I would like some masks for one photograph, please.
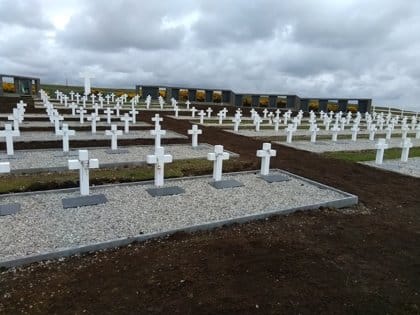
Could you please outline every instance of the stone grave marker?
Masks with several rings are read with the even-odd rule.
[[[211,107],[208,107],[207,111],[206,109],[207,114],[207,118],[211,118],[211,115],[213,111]]]
[[[81,105],[77,111],[76,109],[76,113],[80,114],[79,115],[80,120],[80,124],[83,124],[84,122],[84,114],[87,113],[87,109],[86,111]]]
[[[5,129],[1,131],[0,132],[0,137],[4,137],[6,140],[6,150],[8,157],[10,157],[14,155],[14,148],[13,137],[21,136],[19,130],[13,130],[11,124],[5,124]]]
[[[161,136],[164,136],[166,134],[166,130],[162,130],[160,125],[155,125],[155,129],[154,130],[150,130],[150,134],[155,137],[155,148],[161,147]]]
[[[408,138],[403,139],[400,145],[402,149],[401,156],[401,162],[406,162],[408,161],[409,153],[410,149],[413,147],[413,143],[411,142],[411,138],[406,137]]]
[[[271,149],[271,143],[263,143],[263,148],[259,150],[257,150],[257,157],[261,157],[261,167],[260,174],[263,175],[269,175],[270,165],[270,158],[276,156],[276,150]]]
[[[191,111],[191,114],[192,118],[195,118],[195,115],[198,110],[193,106],[190,111]]]
[[[198,129],[198,126],[196,125],[192,125],[192,129],[189,129],[188,132],[189,135],[192,135],[192,147],[195,148],[198,146],[198,135],[202,134],[202,130]]]
[[[293,124],[288,124],[288,127],[285,129],[287,137],[286,138],[286,142],[288,143],[292,143],[293,132],[294,133],[296,131]]]
[[[240,115],[242,114],[236,113],[234,117],[234,119],[232,119],[232,121],[234,124],[234,131],[237,132],[238,132],[240,123],[241,123],[241,117]]]
[[[86,119],[91,122],[91,130],[92,134],[96,134],[96,122],[100,121],[100,117],[98,117],[93,111],[90,116]]]
[[[375,164],[377,164],[379,165],[383,163],[383,158],[385,149],[388,149],[388,145],[386,141],[386,139],[380,138],[376,144],[375,147],[377,151],[376,153]]]
[[[122,130],[118,130],[116,124],[112,124],[111,126],[111,130],[106,130],[104,135],[111,136],[111,150],[106,150],[107,153],[115,154],[116,153],[128,153],[128,150],[124,149],[118,149],[118,147],[117,140],[119,135],[120,137],[123,133]]]
[[[229,160],[229,153],[224,152],[223,145],[215,145],[214,152],[208,153],[207,159],[214,162],[213,165],[213,181],[209,184],[218,189],[230,188],[243,186],[243,184],[235,180],[222,180],[222,176],[223,160]]]
[[[57,131],[56,135],[61,136],[62,136],[62,144],[64,154],[69,152],[69,136],[73,136],[76,134],[75,130],[71,130],[68,128],[68,124],[63,123],[65,124],[62,125],[62,129]]]
[[[358,131],[359,133],[360,129],[358,125],[359,124],[353,124],[352,128],[351,129],[352,134],[351,136],[351,140],[353,141],[357,141]]]
[[[107,124],[111,124],[111,116],[112,118],[111,114],[115,113],[114,112],[110,107],[107,107],[104,111],[105,116],[106,114],[107,120]]]
[[[315,124],[311,125],[311,127],[310,131],[311,135],[310,142],[315,143],[317,138],[317,132],[321,131],[320,130],[317,126],[317,124]]]
[[[203,124],[204,122],[204,118],[205,114],[204,110],[200,110],[199,114],[198,114],[200,117],[200,124]]]
[[[129,133],[129,122],[133,120],[132,119],[128,113],[125,113],[123,117],[120,118],[120,120],[124,122],[124,133],[127,134]]]

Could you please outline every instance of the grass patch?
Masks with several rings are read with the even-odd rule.
[[[47,173],[6,175],[0,176],[0,194],[57,189],[76,187],[79,185],[79,178],[77,172],[51,172]],[[99,169],[91,170],[90,175],[90,185],[96,185],[142,181],[154,179],[154,167],[150,165],[108,169]],[[170,164],[165,165],[165,178],[174,178],[187,176],[211,174],[213,167],[212,162],[204,159],[191,159],[189,160],[177,160]],[[256,167],[252,163],[239,159],[232,159],[224,162],[223,172],[231,172],[251,169]]]
[[[363,150],[361,151],[348,151],[326,152],[321,155],[331,158],[339,159],[351,162],[357,162],[370,161],[375,160],[376,154],[376,150]],[[389,159],[399,159],[401,156],[401,148],[392,148],[385,150],[384,156],[384,160]],[[409,156],[412,157],[420,157],[420,146],[411,148]]]

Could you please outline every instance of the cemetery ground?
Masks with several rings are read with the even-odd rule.
[[[179,233],[166,238],[131,244],[121,248],[35,264],[26,267],[2,271],[0,275],[0,313],[102,314],[113,313],[159,314],[173,312],[184,314],[247,314],[316,313],[400,313],[415,314],[420,312],[420,246],[420,179],[378,169],[343,159],[341,153],[317,154],[274,143],[272,147],[277,150],[277,156],[271,160],[271,167],[288,171],[359,196],[359,205],[346,209],[321,209],[316,211],[296,213],[238,225],[226,226],[208,232]],[[223,172],[259,169],[260,160],[255,156],[255,150],[262,147],[263,140],[251,138],[225,131],[216,127],[202,126],[203,132],[199,143],[223,144],[225,149],[239,154],[239,158],[227,161]],[[12,175],[2,178],[5,191],[36,190],[77,186],[77,175],[71,172],[42,174]],[[105,183],[143,180],[153,178],[153,168],[145,165],[115,169],[102,169],[91,171],[91,183],[97,185]],[[196,159],[192,160],[179,160],[166,166],[165,177],[209,174],[212,168],[208,161]],[[183,135],[191,126],[189,121],[170,118],[164,115],[163,128]],[[40,148],[41,143],[23,142],[15,146],[19,149]],[[141,121],[149,124],[155,112],[141,112]],[[87,146],[91,141],[72,141],[72,147]],[[124,146],[141,144],[133,139],[124,139]],[[362,160],[361,155],[371,152],[361,152],[355,160]],[[163,140],[165,145],[171,141]]]
[[[4,271],[0,278],[0,312],[6,314],[23,313],[92,314],[123,313],[158,314],[171,312],[190,314],[360,313],[367,314],[401,313],[414,314],[420,313],[420,251],[418,245],[420,241],[420,179],[384,171],[348,161],[299,150],[273,143],[278,155],[271,162],[272,168],[280,168],[354,194],[359,196],[359,204],[349,209],[322,209],[310,212],[300,212],[245,224],[222,227],[212,231],[189,234],[179,233],[167,238],[138,243],[121,248],[32,265],[14,270]],[[257,169],[259,164],[254,151],[262,146],[262,141],[237,135],[212,127],[203,127],[201,142],[213,144],[223,143],[226,149],[240,154],[241,170]],[[163,127],[183,134],[190,126],[189,122],[166,118]],[[142,113],[142,120],[149,121],[153,113]],[[195,173],[186,167],[185,173]],[[204,169],[198,166],[198,173]]]

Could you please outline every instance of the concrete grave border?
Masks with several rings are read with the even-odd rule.
[[[127,237],[90,244],[60,249],[54,251],[8,259],[0,261],[0,268],[9,268],[22,266],[46,260],[50,260],[109,249],[125,246],[134,242],[142,242],[151,239],[163,238],[174,234],[180,232],[190,233],[198,231],[204,231],[239,223],[243,223],[263,219],[277,215],[284,215],[299,211],[317,210],[321,207],[327,207],[342,208],[352,206],[358,203],[358,198],[357,196],[323,184],[280,169],[271,169],[271,171],[275,171],[294,178],[298,179],[322,189],[327,189],[343,195],[343,198],[325,202],[299,207],[280,210],[275,208],[270,209],[266,212],[232,218],[224,220],[214,221],[155,233],[141,234],[131,237]],[[24,195],[47,194],[61,192],[69,192],[78,191],[79,187],[66,189],[52,190],[40,192],[31,192],[2,195],[5,197]],[[143,186],[153,184],[153,181],[113,184],[97,186],[97,188],[138,185]],[[201,178],[207,178],[211,179],[211,175],[205,175],[201,176],[174,178],[164,180],[170,182],[181,180],[191,180]],[[258,178],[258,171],[246,171],[242,172],[223,173],[225,176],[230,175],[250,174],[253,173]],[[90,188],[95,189],[95,187]]]

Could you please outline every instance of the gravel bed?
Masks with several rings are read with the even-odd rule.
[[[70,156],[63,156],[62,150],[52,149],[44,150],[22,150],[16,151],[16,159],[9,159],[11,170],[23,170],[44,171],[48,169],[64,168],[66,171],[68,168],[68,159],[77,159],[78,150],[72,150]],[[110,148],[83,148],[88,149],[90,158],[97,158],[100,165],[115,164],[140,164],[146,162],[146,156],[154,152],[154,146],[142,146],[130,146],[118,147],[121,149],[127,149],[129,153],[113,154],[105,152]],[[175,160],[184,159],[206,158],[208,153],[213,151],[213,146],[206,144],[200,144],[195,150],[191,145],[184,144],[180,145],[164,145],[166,154],[171,154]],[[0,154],[0,161],[4,161],[8,157],[4,154]],[[236,153],[232,156],[238,156]]]
[[[404,163],[399,160],[384,160],[382,165],[377,165],[374,161],[362,162],[360,163],[374,167],[407,175],[420,178],[420,157],[415,157],[413,158],[409,158],[407,162]]]
[[[20,125],[20,127],[47,127],[54,128],[54,124],[47,121],[23,121]],[[70,129],[76,127],[86,127],[91,128],[91,122],[87,121],[81,125],[79,121],[67,121],[65,120],[60,123],[67,123]],[[136,124],[130,123],[129,127],[140,126],[144,127],[149,126],[152,130],[154,127],[154,125],[141,121],[136,121]],[[109,128],[107,129],[111,129],[110,124],[106,123],[106,118],[96,123],[97,127],[102,127],[104,126]],[[124,130],[124,121],[114,120],[110,122],[117,125],[119,129]],[[4,128],[4,124],[13,124],[9,121],[0,121],[0,128]]]
[[[133,236],[145,233],[159,232],[204,223],[271,211],[275,209],[288,209],[341,199],[347,196],[329,189],[321,188],[302,180],[292,177],[290,181],[269,184],[252,173],[224,175],[224,179],[235,179],[243,183],[245,187],[217,190],[209,185],[210,177],[201,177],[193,179],[183,179],[166,182],[166,186],[179,186],[185,189],[185,193],[177,196],[151,197],[144,189],[153,187],[153,184],[139,185],[123,185],[92,188],[91,193],[103,193],[109,201],[105,204],[63,210],[61,199],[76,196],[78,192],[61,191],[52,193],[42,193],[23,195],[17,194],[1,198],[1,204],[12,202],[20,202],[22,210],[14,215],[0,217],[0,261],[18,256],[23,256],[114,239]]]
[[[279,141],[273,142],[283,145],[291,147],[298,149],[317,153],[337,151],[352,151],[371,150],[375,150],[375,144],[378,140],[372,141],[365,139],[360,139],[355,142],[348,140],[339,140],[336,142],[329,140],[320,140],[315,143],[311,143],[310,141],[294,141],[291,143],[286,143],[285,141],[277,142]],[[397,138],[393,138],[388,141],[389,147],[390,148],[400,147],[401,139]],[[420,139],[412,139],[413,144],[415,147],[420,146]]]
[[[21,132],[19,137],[14,137],[14,141],[17,142],[21,141],[25,142],[36,141],[62,141],[62,138],[60,136],[56,136],[53,132],[37,132],[21,131]],[[77,131],[75,136],[70,136],[70,147],[72,140],[102,140],[107,139],[111,141],[111,136],[106,136],[104,131],[97,131],[96,135],[90,132],[82,131]],[[118,137],[118,139],[135,139],[139,138],[144,139],[154,139],[154,135],[153,137],[148,130],[130,130],[129,134],[124,134]],[[162,136],[162,139],[184,139],[188,138],[188,137],[166,129],[166,135]],[[5,142],[5,138],[0,136],[0,142]]]

